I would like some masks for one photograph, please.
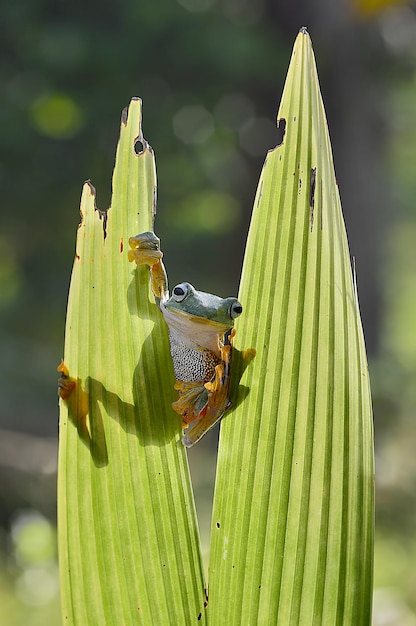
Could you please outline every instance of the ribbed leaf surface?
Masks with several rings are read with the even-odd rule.
[[[61,401],[59,471],[59,543],[63,612],[63,623],[79,625],[186,624],[204,622],[204,587],[197,526],[185,452],[180,440],[180,420],[171,408],[174,382],[166,329],[150,291],[148,269],[130,264],[127,259],[128,237],[152,229],[156,181],[153,153],[140,134],[141,102],[135,98],[123,118],[114,174],[112,203],[107,219],[95,209],[94,189],[87,183],[84,187],[81,203],[82,220],[78,232],[68,305],[64,361],[78,385],[67,401]],[[135,154],[135,142],[139,134],[141,155]]]
[[[216,625],[277,624],[281,626],[339,625],[358,626],[370,624],[372,592],[373,494],[372,413],[364,342],[325,116],[309,34],[302,30],[296,40],[278,116],[285,128],[283,143],[268,154],[258,187],[248,239],[239,296],[245,311],[236,324],[236,348],[254,347],[258,354],[244,373],[234,397],[235,408],[222,421],[213,517],[209,579],[209,624]]]

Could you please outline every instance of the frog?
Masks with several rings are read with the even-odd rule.
[[[224,415],[231,407],[230,394],[232,343],[235,335],[234,320],[241,315],[243,307],[236,297],[222,298],[212,294],[196,290],[189,282],[182,282],[175,286],[170,295],[167,274],[162,260],[163,254],[160,248],[160,241],[153,231],[148,231],[129,238],[128,260],[140,266],[145,265],[149,266],[151,287],[157,303],[167,325],[175,379],[174,387],[178,394],[178,398],[172,405],[173,410],[181,417],[183,433],[182,442],[185,447],[189,448],[199,441]]]

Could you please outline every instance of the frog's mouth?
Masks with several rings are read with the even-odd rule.
[[[214,332],[223,333],[228,329],[233,328],[233,320],[231,320],[227,324],[215,321],[207,317],[200,316],[189,313],[182,310],[172,308],[168,310],[161,302],[161,309],[163,306],[163,313],[166,319],[169,319],[169,323],[174,322],[176,318],[179,324],[195,323],[195,324],[208,326],[213,329]]]

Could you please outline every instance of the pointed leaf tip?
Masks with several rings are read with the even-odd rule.
[[[156,172],[153,154],[146,148],[138,159],[134,147],[141,122],[141,102],[134,98],[122,119],[112,186],[113,190],[104,247],[102,229],[95,210],[95,192],[89,182],[84,187],[81,201],[82,225],[77,234],[76,255],[71,281],[67,315],[64,362],[73,381],[61,380],[60,385],[67,398],[61,399],[60,442],[58,484],[60,581],[64,622],[68,624],[189,624],[200,612],[204,623],[204,578],[193,499],[185,451],[179,443],[178,424],[172,411],[173,377],[167,333],[155,304],[150,300],[148,280],[142,281],[138,271],[133,272],[125,253],[120,254],[121,243],[136,233],[150,230],[153,224],[156,190]],[[76,413],[72,421],[71,387],[72,382]]]
[[[349,253],[325,115],[312,47],[306,28],[297,35],[277,119],[286,121],[284,144],[268,153],[258,186],[246,248],[238,299],[244,304],[244,314],[236,323],[236,349],[255,348],[257,356],[244,373],[236,393],[235,408],[222,422],[213,511],[209,573],[210,604],[208,608],[210,623],[257,623],[286,625],[333,624],[371,624],[373,528],[373,466],[371,405],[364,344],[359,315],[355,305]]]
[[[124,107],[122,111],[121,118],[121,123],[125,126],[127,126],[128,116],[129,111],[130,107],[132,107],[133,104],[137,103],[139,108],[140,113],[139,116],[139,126],[141,131],[142,119],[142,99],[139,97],[132,97],[129,106]]]

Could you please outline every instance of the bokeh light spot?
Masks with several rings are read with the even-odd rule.
[[[215,109],[215,115],[220,123],[232,129],[237,130],[246,122],[254,116],[254,105],[251,99],[243,94],[237,93],[231,93],[223,96],[217,103]]]
[[[381,34],[386,44],[391,51],[396,54],[403,54],[407,52],[415,51],[416,25],[416,17],[414,12],[410,7],[402,6],[392,7],[383,13],[380,19],[380,24]]]
[[[210,137],[214,130],[214,124],[213,117],[207,109],[201,105],[188,105],[181,108],[173,117],[173,126],[176,136],[182,141],[187,144],[195,144],[202,143]]]
[[[32,121],[36,129],[41,133],[55,139],[62,139],[69,138],[75,135],[83,125],[84,121],[84,116],[82,111],[78,104],[67,95],[55,93],[50,95],[41,97],[34,102],[31,109],[31,113]]]
[[[47,604],[57,595],[59,587],[58,578],[58,574],[56,566],[48,568],[41,567],[39,568],[28,568],[22,573],[16,581],[15,587],[17,596],[21,599],[24,604],[31,606],[41,606]]]
[[[239,221],[241,213],[241,206],[237,200],[227,193],[211,190],[206,190],[188,196],[181,205],[176,208],[174,220],[174,227],[184,233],[193,234],[199,233],[216,234],[227,233],[234,229]]]
[[[240,145],[246,153],[252,156],[262,156],[269,150],[275,147],[279,142],[277,125],[267,118],[252,118],[245,123],[241,128],[239,134]]]
[[[84,31],[77,27],[77,23],[55,23],[53,28],[46,28],[39,40],[39,53],[42,63],[49,67],[58,68],[61,75],[67,71],[73,71],[80,67],[83,62],[85,62],[88,51],[88,41]]]
[[[36,511],[22,512],[18,515],[13,524],[11,534],[13,542],[16,559],[19,563],[23,565],[27,564],[35,566],[53,560],[55,553],[55,534],[49,521]]]

